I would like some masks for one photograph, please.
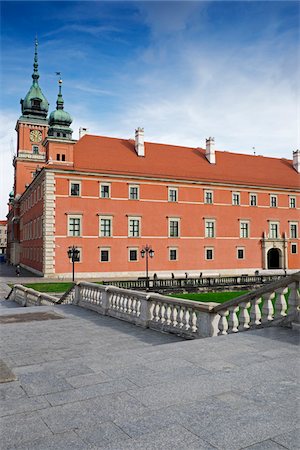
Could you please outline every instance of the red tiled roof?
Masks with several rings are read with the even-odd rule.
[[[7,220],[0,220],[0,225],[5,225],[3,226],[7,225]]]
[[[220,151],[216,151],[216,164],[210,164],[206,158],[204,149],[145,142],[145,157],[139,157],[134,150],[134,140],[129,140],[90,135],[86,135],[74,145],[74,169],[105,173],[131,175],[139,175],[175,179],[243,184],[259,186],[267,186],[291,188],[300,188],[300,176],[293,167],[291,160],[250,155]]]

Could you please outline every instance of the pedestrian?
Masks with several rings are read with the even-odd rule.
[[[20,274],[20,268],[21,270],[20,264],[17,264],[16,269],[16,274],[19,278]]]

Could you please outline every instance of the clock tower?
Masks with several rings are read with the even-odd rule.
[[[45,150],[42,144],[48,133],[48,121],[47,117],[49,104],[39,85],[38,58],[38,43],[36,39],[35,44],[33,71],[32,77],[33,82],[25,98],[20,101],[22,114],[18,120],[16,126],[16,130],[18,135],[17,146],[17,154],[14,160],[15,173],[14,188],[14,192],[15,196],[21,195],[25,190],[27,185],[30,184],[38,167],[43,167],[46,161]]]

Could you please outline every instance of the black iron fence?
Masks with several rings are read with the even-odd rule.
[[[149,290],[152,291],[181,290],[200,290],[205,288],[209,290],[238,286],[242,287],[262,285],[274,281],[281,279],[284,275],[242,275],[240,276],[213,277],[185,278],[177,278],[161,279],[155,278],[149,279]],[[146,290],[146,278],[139,278],[141,279],[133,280],[105,281],[103,284],[116,286],[121,288],[137,290]]]

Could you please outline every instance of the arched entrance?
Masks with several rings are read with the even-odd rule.
[[[271,248],[268,252],[267,254],[268,268],[269,269],[280,269],[281,267],[280,261],[281,259],[281,253],[279,249],[275,248]]]

